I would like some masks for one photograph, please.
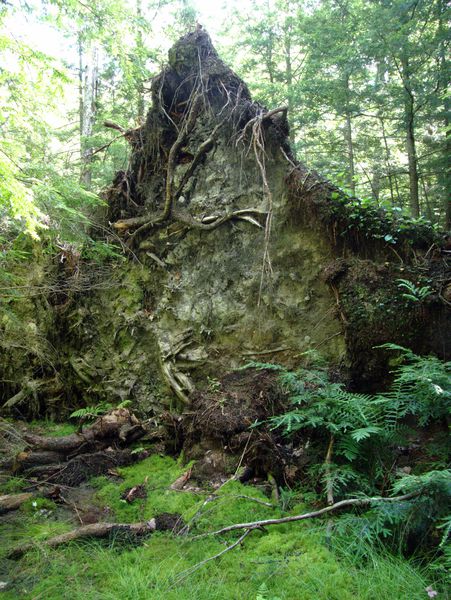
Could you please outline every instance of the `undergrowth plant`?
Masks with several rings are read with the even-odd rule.
[[[417,286],[412,282],[408,280],[402,279],[398,279],[398,288],[404,292],[400,295],[405,299],[409,301],[409,302],[420,303],[424,301],[433,293],[432,289],[429,285],[421,286],[422,287]]]
[[[343,384],[330,381],[327,367],[321,359],[311,353],[307,354],[307,364],[294,371],[269,363],[250,362],[245,368],[269,369],[277,372],[280,385],[288,397],[289,410],[268,420],[271,429],[279,429],[288,440],[316,445],[323,460],[308,468],[304,479],[311,489],[320,487],[327,496],[329,503],[357,494],[385,495],[391,489],[398,493],[421,489],[422,493],[419,500],[398,504],[375,506],[363,516],[349,515],[340,524],[343,531],[353,528],[356,540],[368,540],[391,537],[398,526],[403,526],[403,535],[397,537],[398,542],[407,547],[410,538],[425,540],[446,515],[446,502],[451,496],[451,487],[448,483],[450,472],[443,469],[444,447],[439,448],[436,468],[433,460],[426,465],[432,470],[422,472],[421,462],[415,469],[419,472],[409,477],[396,465],[400,455],[415,433],[414,426],[423,427],[435,423],[442,428],[448,416],[451,396],[450,363],[445,363],[432,356],[422,357],[403,347],[393,344],[386,344],[380,348],[397,354],[392,383],[388,391],[375,394],[364,394],[347,391]]]
[[[107,413],[114,408],[125,408],[131,404],[131,400],[125,400],[119,404],[115,407],[110,403],[106,402],[100,402],[96,405],[84,407],[73,412],[69,416],[70,419],[74,419],[78,420],[79,428],[81,428],[84,423],[94,421],[98,417],[103,415]]]

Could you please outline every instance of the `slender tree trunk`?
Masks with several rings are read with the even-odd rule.
[[[445,153],[445,159],[444,178],[445,182],[444,191],[445,227],[446,230],[451,230],[451,201],[449,197],[449,193],[451,189],[451,134],[449,117],[450,111],[450,99],[445,97],[445,115],[444,121],[446,130]]]
[[[92,135],[95,122],[96,112],[96,105],[98,93],[98,49],[94,46],[91,52],[90,60],[88,61],[84,52],[82,36],[80,33],[78,42],[79,64],[79,108],[80,114],[79,118],[80,128],[80,147],[81,161],[80,182],[89,190],[92,182],[92,162],[93,148],[91,147],[89,139]]]
[[[406,150],[408,158],[409,183],[410,193],[410,211],[413,217],[418,217],[420,214],[419,189],[418,163],[416,150],[414,118],[415,112],[415,101],[410,81],[410,68],[409,61],[407,56],[403,56],[401,60],[404,91],[404,117],[406,141]]]
[[[377,63],[377,67],[374,84],[375,92],[375,99],[378,104],[377,115],[378,120],[381,126],[381,130],[383,143],[381,162],[384,162],[386,175],[388,179],[391,205],[395,205],[392,176],[390,149],[385,129],[384,115],[383,110],[385,105],[378,100],[378,94],[385,84],[387,69],[385,59],[381,58]],[[373,182],[372,187],[374,191],[374,197],[378,202],[380,198],[380,192],[383,184],[381,170],[378,163],[373,166]]]
[[[446,133],[445,150],[443,175],[444,181],[444,195],[445,229],[449,231],[451,228],[451,202],[449,195],[451,188],[451,136],[449,114],[450,116],[450,108],[451,100],[445,96],[445,114],[444,121]]]
[[[78,35],[78,52],[79,66],[78,70],[79,82],[79,128],[80,150],[80,156],[83,157],[83,141],[84,119],[84,111],[85,113],[84,104],[84,69],[85,71],[84,62],[84,57],[82,35],[80,32]],[[81,157],[82,165],[80,176],[80,182],[83,178],[83,160]]]
[[[427,218],[432,222],[436,221],[435,220],[430,201],[428,191],[428,187],[424,177],[421,178],[421,183],[423,188],[423,192],[426,206],[426,210]]]
[[[137,114],[139,125],[144,121],[145,108],[144,103],[144,83],[143,78],[144,66],[143,62],[144,48],[143,37],[141,24],[142,18],[142,5],[141,0],[136,0],[136,4],[137,26],[135,42],[136,46],[136,52],[139,71],[137,85]]]
[[[379,115],[379,120],[380,120],[385,151],[385,162],[386,166],[390,192],[390,197],[392,206],[396,205],[395,204],[393,185],[392,177],[391,156],[386,133],[385,126],[383,118]]]
[[[447,39],[446,18],[447,4],[449,4],[445,1],[440,4],[439,27],[439,33],[441,41],[440,46],[440,86],[443,99],[443,119],[445,131],[445,141],[443,149],[443,167],[441,171],[441,178],[443,182],[444,196],[443,195],[444,204],[445,230],[451,230],[451,202],[449,195],[451,188],[451,131],[450,126],[451,104],[451,98],[448,90],[450,73],[449,62],[447,59],[446,45]]]
[[[345,112],[345,119],[344,136],[347,147],[348,161],[348,186],[353,196],[355,196],[355,165],[354,150],[352,134],[352,128],[351,113],[349,105],[350,87],[349,85],[350,81],[349,75],[346,75],[344,80],[346,101]]]
[[[271,85],[274,83],[274,66],[273,62],[274,40],[274,33],[273,26],[270,22],[268,23],[269,27],[268,33],[269,35],[268,39],[268,43],[266,46],[265,59],[266,67]],[[269,15],[271,10],[270,0],[267,0],[266,5],[266,14]]]
[[[286,88],[288,108],[288,115],[291,121],[290,134],[290,139],[293,143],[295,139],[295,130],[293,126],[293,89],[292,91],[293,81],[292,56],[291,49],[291,26],[289,25],[285,28],[284,37],[284,46],[285,64],[286,74],[285,78],[286,82]]]
[[[373,164],[372,183],[371,185],[373,196],[376,202],[379,202],[380,197],[381,183],[380,173],[378,164]]]

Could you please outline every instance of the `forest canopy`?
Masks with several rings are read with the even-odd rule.
[[[210,30],[222,56],[248,84],[255,100],[270,108],[287,104],[291,142],[298,158],[323,174],[350,195],[390,213],[406,213],[419,220],[426,219],[441,231],[449,227],[449,76],[447,3],[442,0],[403,0],[368,2],[357,0],[309,2],[254,0],[244,3],[228,3],[226,8],[188,0],[160,1],[95,0],[87,5],[77,0],[3,3],[0,8],[1,35],[0,40],[1,65],[0,214],[3,254],[22,233],[55,241],[81,244],[101,203],[98,193],[111,182],[114,172],[126,166],[128,150],[124,132],[143,123],[150,99],[150,83],[164,62],[167,48],[180,34],[199,24]]]

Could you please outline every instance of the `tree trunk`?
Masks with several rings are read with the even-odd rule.
[[[440,7],[439,28],[439,34],[441,39],[440,50],[440,86],[443,99],[443,119],[446,137],[443,149],[443,166],[440,176],[443,182],[444,196],[443,194],[445,223],[445,230],[451,230],[451,202],[449,198],[449,191],[451,188],[451,132],[450,128],[451,98],[448,92],[449,78],[450,74],[449,63],[447,59],[446,44],[447,41],[445,20],[447,7],[447,2],[443,2]]]
[[[415,100],[410,81],[410,69],[408,57],[403,56],[401,60],[404,91],[404,117],[406,141],[406,148],[408,159],[409,182],[410,194],[410,211],[413,217],[419,217],[420,213],[418,164],[416,149],[414,120],[415,110]]]
[[[378,203],[380,199],[381,181],[380,173],[378,163],[377,163],[373,165],[372,172],[373,170],[372,176],[372,180],[371,187],[374,199]]]
[[[289,134],[291,142],[293,143],[295,139],[295,130],[293,126],[293,92],[292,94],[293,78],[292,60],[291,51],[291,26],[287,24],[284,34],[284,48],[285,62],[286,74],[285,78],[286,82],[286,91],[288,106],[288,117],[290,120],[291,125]]]
[[[383,140],[384,140],[385,156],[385,162],[389,184],[391,203],[393,207],[395,205],[394,192],[393,186],[391,160],[390,150],[385,129],[385,126],[383,118],[380,115],[379,118],[381,124]],[[399,196],[398,201],[399,203]]]
[[[136,7],[137,25],[135,42],[136,46],[136,54],[138,65],[138,71],[139,69],[137,84],[137,114],[138,122],[141,126],[144,121],[145,110],[144,99],[144,87],[143,74],[144,66],[143,61],[144,47],[141,23],[142,19],[142,5],[141,0],[136,0]]]
[[[344,135],[348,152],[348,187],[354,197],[355,195],[355,168],[354,149],[352,135],[352,128],[351,113],[349,105],[349,100],[350,90],[349,83],[350,79],[349,75],[346,75],[345,80],[345,95],[346,99],[345,114],[345,122]]]
[[[90,190],[92,179],[92,162],[93,150],[89,139],[92,135],[96,116],[96,106],[98,91],[98,50],[96,46],[92,48],[89,62],[87,59],[84,51],[82,34],[80,32],[78,40],[79,68],[79,113],[80,141],[81,166],[80,177],[80,183]]]

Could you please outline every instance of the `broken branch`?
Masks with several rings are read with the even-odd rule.
[[[122,134],[126,133],[126,130],[121,126],[113,122],[109,121],[105,121],[104,123],[104,127],[113,129],[118,131],[122,133]]]
[[[220,552],[206,559],[179,573],[176,578],[174,585],[180,583],[184,579],[190,575],[209,562],[218,559],[226,553],[232,550],[242,543],[247,536],[252,532],[249,528],[240,538]]]
[[[317,517],[339,509],[352,506],[359,507],[364,507],[376,502],[401,502],[411,499],[420,495],[422,491],[418,490],[407,494],[395,497],[378,497],[351,499],[343,500],[319,510],[299,515],[285,517],[277,519],[270,519],[231,525],[212,532],[198,535],[193,539],[197,539],[211,535],[220,535],[232,531],[243,529],[251,530],[265,527],[267,526],[299,521]]]
[[[173,529],[174,525],[174,519],[160,519],[157,517],[148,521],[128,524],[114,523],[96,523],[83,526],[79,528],[46,540],[40,544],[51,549],[78,539],[91,537],[100,538],[106,537],[111,533],[121,531],[136,535],[137,536],[151,533],[157,530],[164,530]],[[11,559],[18,559],[26,553],[39,547],[36,543],[28,543],[17,547],[10,552],[7,557]],[[178,519],[179,515],[170,515]]]

